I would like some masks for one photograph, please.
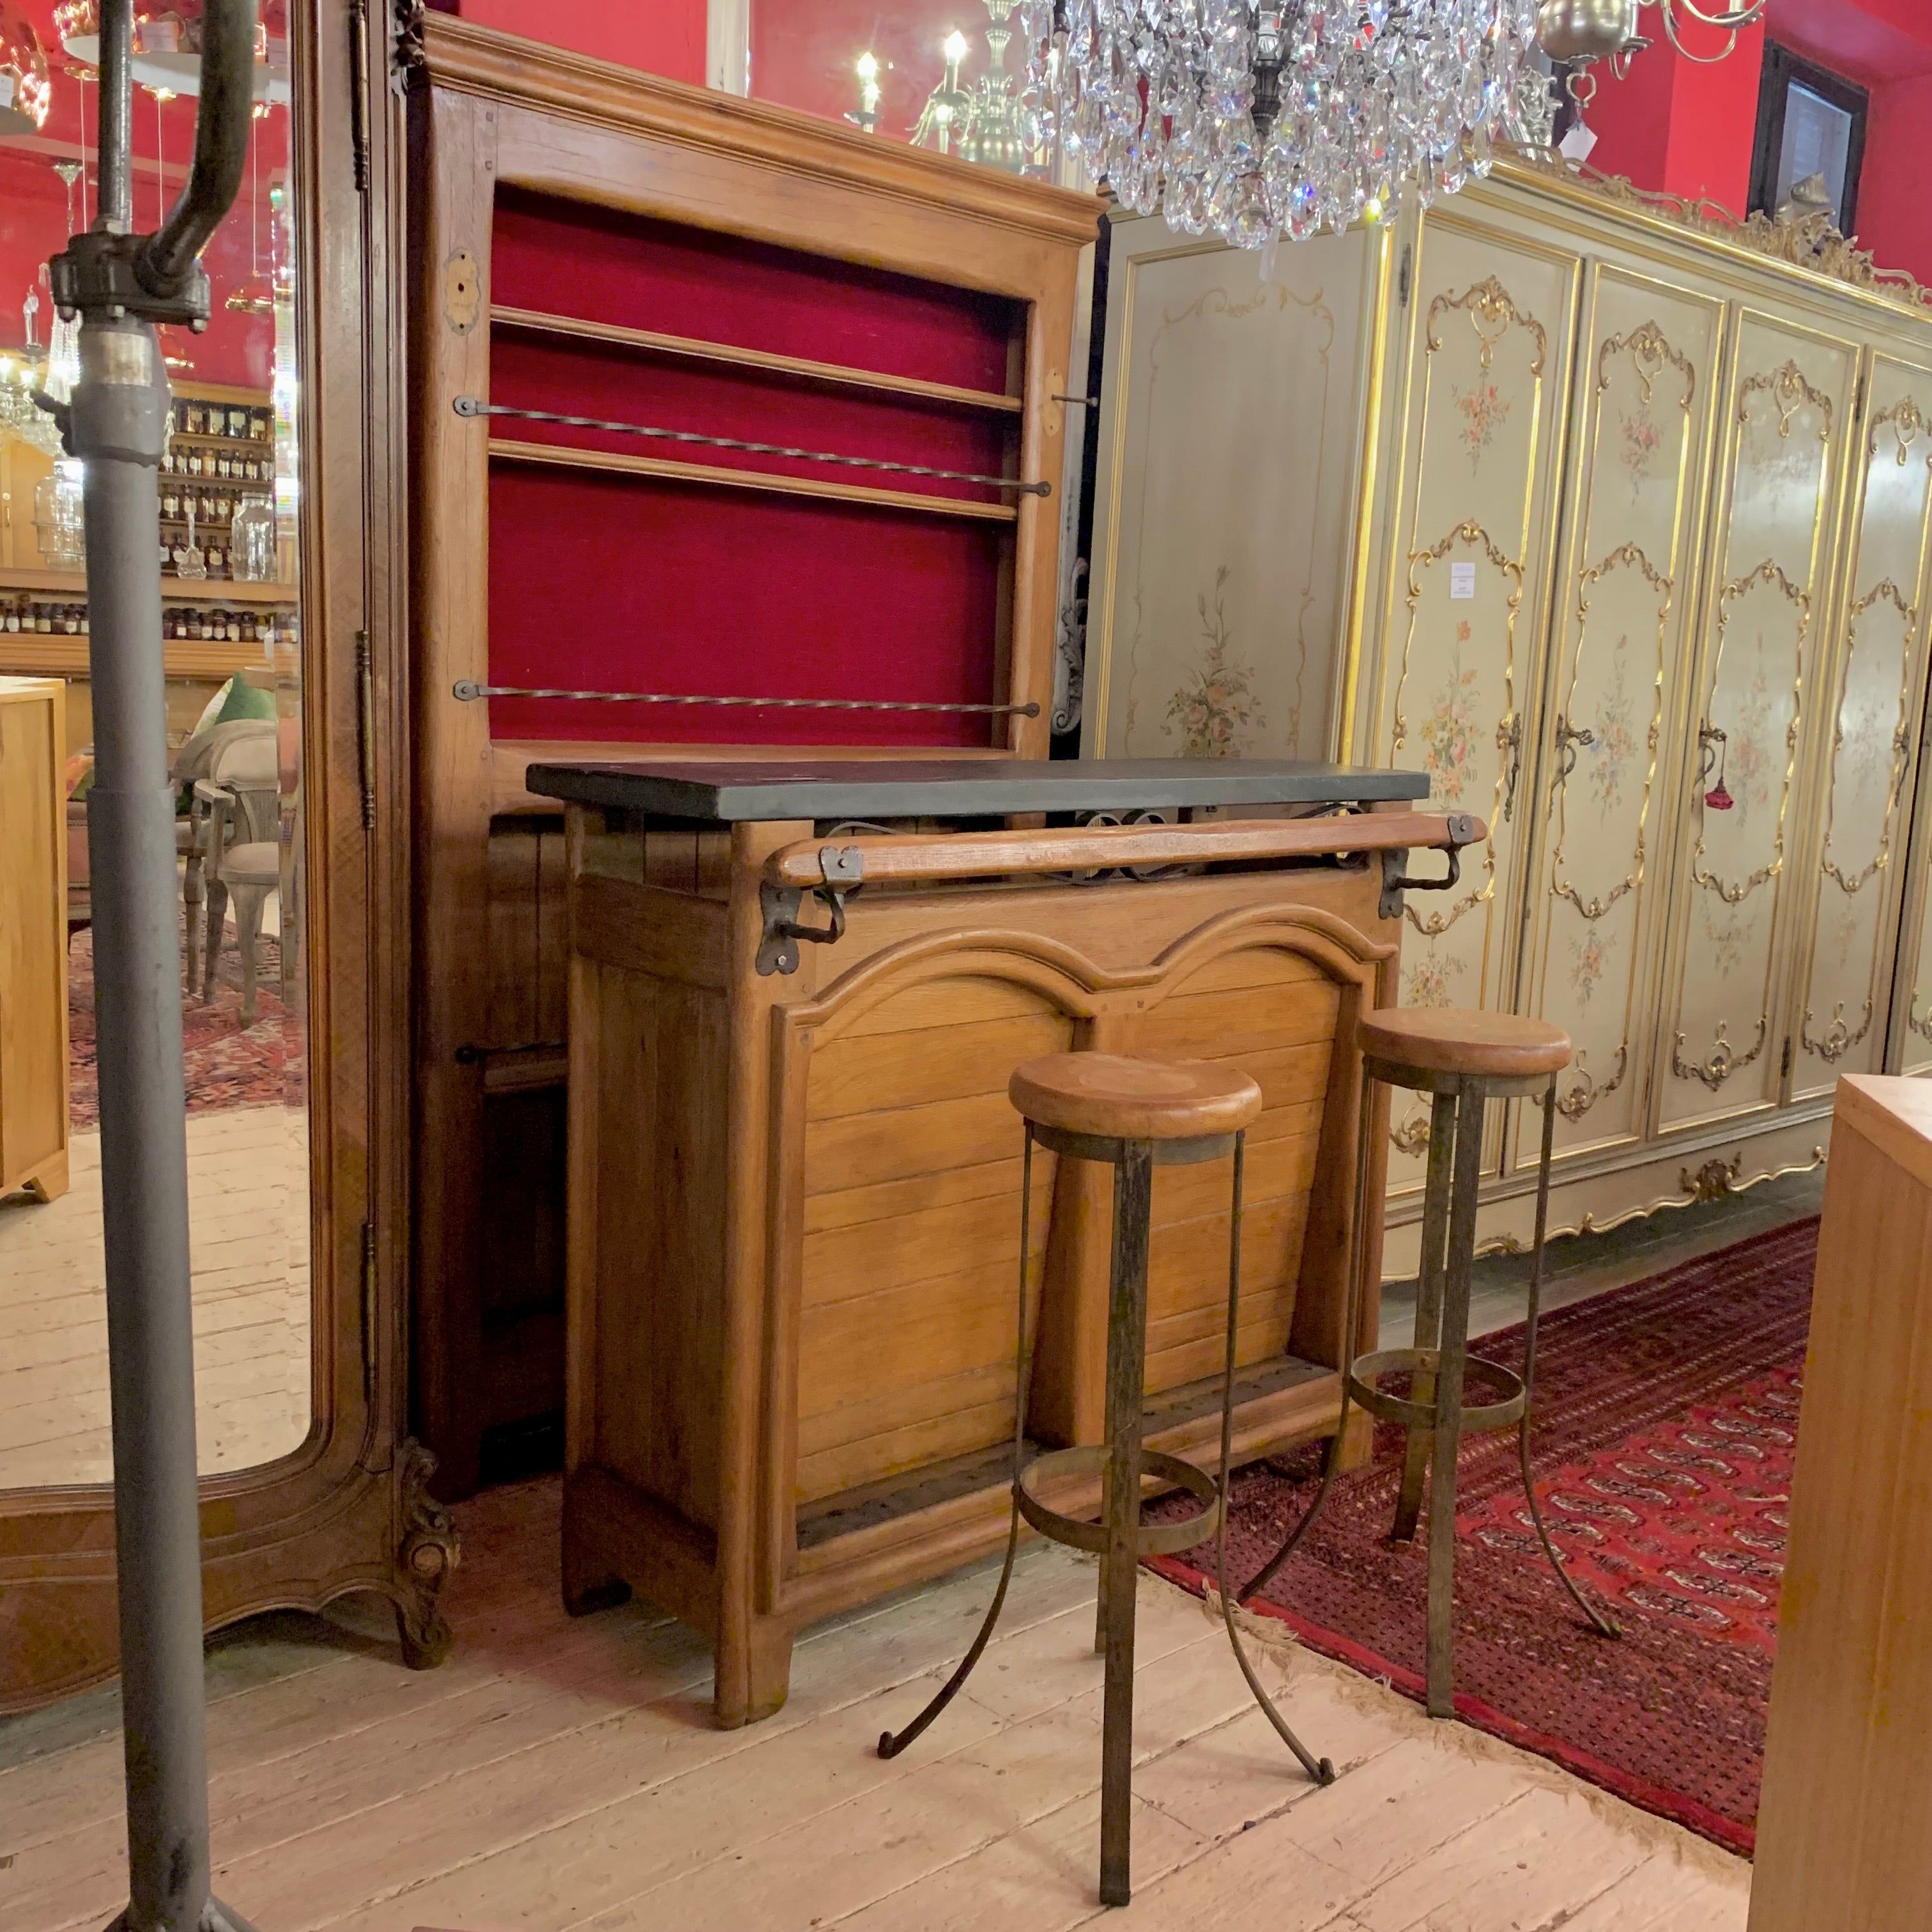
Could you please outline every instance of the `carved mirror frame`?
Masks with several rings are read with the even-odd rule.
[[[260,1467],[202,1480],[206,1624],[212,1629],[269,1608],[317,1609],[350,1592],[374,1591],[394,1603],[406,1660],[420,1666],[441,1661],[450,1641],[437,1600],[457,1551],[450,1520],[425,1492],[433,1460],[405,1435],[409,1072],[408,763],[404,751],[404,371],[401,100],[390,86],[392,17],[379,0],[291,0],[300,398],[303,780],[306,811],[313,1326],[311,1426],[296,1452]],[[0,1713],[33,1707],[111,1676],[118,1654],[111,1489],[99,1485],[0,1492]]]

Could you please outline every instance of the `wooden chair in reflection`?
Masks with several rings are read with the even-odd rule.
[[[256,1018],[259,950],[265,902],[280,885],[280,787],[275,728],[270,721],[262,730],[235,739],[212,757],[208,776],[195,781],[193,800],[206,827],[202,854],[206,874],[206,935],[201,991],[205,1002],[214,996],[230,902],[234,902],[237,943],[243,964],[242,1021],[248,1026]]]
[[[185,933],[184,951],[186,984],[191,992],[202,983],[205,937],[202,922],[208,866],[210,808],[192,790],[198,782],[263,783],[273,778],[276,768],[276,723],[273,719],[251,718],[202,726],[186,740],[176,753],[170,773],[176,790],[188,792],[188,808],[176,820],[176,852],[183,861],[182,881]],[[214,767],[220,760],[223,775],[217,779]]]

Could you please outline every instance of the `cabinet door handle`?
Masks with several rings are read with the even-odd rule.
[[[1512,821],[1514,801],[1520,772],[1522,730],[1521,718],[1514,714],[1499,723],[1497,731],[1498,747],[1508,754],[1502,817],[1506,823]]]
[[[1566,782],[1574,771],[1578,748],[1592,746],[1595,742],[1593,730],[1571,727],[1568,720],[1559,715],[1556,736],[1556,748],[1562,761],[1558,782]]]

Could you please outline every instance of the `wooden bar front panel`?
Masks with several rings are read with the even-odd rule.
[[[1344,1334],[1351,1282],[1379,1279],[1379,1216],[1352,1240],[1361,1088],[1353,1032],[1360,1011],[1392,998],[1398,927],[1378,917],[1380,867],[1277,868],[1083,886],[1049,879],[965,886],[868,887],[836,944],[805,946],[794,976],[754,972],[764,863],[809,825],[740,826],[728,860],[711,834],[708,866],[688,832],[625,833],[573,807],[570,1369],[566,1594],[583,1608],[632,1583],[710,1633],[718,1652],[717,1714],[727,1724],[768,1714],[783,1701],[791,1631],[804,1622],[970,1559],[1003,1538],[1013,1425],[1023,1130],[1005,1094],[1011,1069],[1039,1054],[1095,1048],[1224,1059],[1252,1071],[1266,1099],[1248,1149],[1240,1346],[1239,1453],[1252,1456],[1333,1430],[1342,1360],[1373,1340],[1373,1295],[1359,1297],[1355,1334]],[[1094,1442],[1101,1436],[1112,1171],[1036,1154],[1027,1295],[1038,1342],[1028,1433],[1041,1443]],[[1163,1173],[1156,1198],[1149,1359],[1150,1440],[1198,1455],[1216,1432],[1232,1163]]]

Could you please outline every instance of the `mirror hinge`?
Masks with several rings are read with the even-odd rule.
[[[352,126],[355,187],[359,194],[367,194],[370,186],[370,104],[368,0],[351,0],[349,12],[350,41]]]
[[[375,723],[372,656],[367,630],[356,632],[358,720],[362,820],[365,832],[373,830],[375,820],[376,783]]]
[[[376,1231],[373,1220],[364,1222],[362,1232],[361,1331],[363,1378],[365,1401],[373,1404],[375,1392],[376,1368],[375,1340],[376,1324],[376,1313],[378,1281]]]
[[[1793,1041],[1788,1036],[1784,1041],[1781,1055],[1780,1078],[1788,1077],[1791,1072],[1793,1062]]]
[[[1410,299],[1412,262],[1412,244],[1405,242],[1400,262],[1398,280],[1399,302],[1400,307],[1407,308]]]

